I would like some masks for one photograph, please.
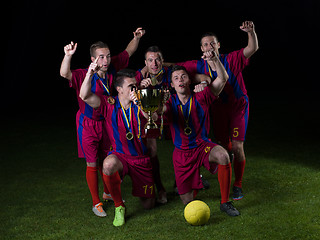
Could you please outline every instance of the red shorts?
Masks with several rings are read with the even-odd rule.
[[[111,151],[110,154],[116,155],[123,165],[122,178],[123,179],[125,175],[130,175],[132,182],[132,195],[137,197],[150,198],[155,198],[155,191],[151,160],[149,156],[132,156]]]
[[[218,165],[213,163],[209,163],[209,156],[210,152],[217,144],[211,142],[207,142],[203,141],[199,147],[187,150],[181,150],[175,147],[173,154],[173,162],[175,174],[176,182],[179,194],[184,194],[189,192],[194,189],[202,189],[203,186],[200,175],[200,167],[203,166],[213,174],[218,170]]]
[[[77,134],[78,154],[78,158],[85,158],[87,162],[91,163],[92,162],[96,162],[98,158],[102,160],[105,158],[110,150],[111,144],[107,134],[104,121],[97,121],[86,117],[78,111],[76,117]]]
[[[211,109],[212,118],[212,128],[214,136],[216,141],[224,147],[228,146],[230,139],[232,140],[245,141],[245,137],[248,123],[249,113],[249,101],[247,97],[243,97],[231,104],[229,103],[226,104],[219,100],[214,102]]]

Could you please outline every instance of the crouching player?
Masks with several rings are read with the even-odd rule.
[[[228,78],[226,71],[220,61],[213,52],[208,52],[206,57],[211,58],[215,65],[217,70],[217,78],[201,92],[192,93],[190,87],[191,82],[185,67],[176,65],[172,69],[171,78],[172,82],[171,85],[176,90],[176,94],[172,95],[164,107],[165,119],[169,122],[173,141],[175,148],[173,154],[173,163],[178,191],[183,204],[186,204],[193,200],[199,189],[203,188],[200,176],[200,167],[203,166],[213,174],[217,172],[221,195],[220,210],[231,216],[238,216],[240,213],[232,204],[229,200],[229,195],[232,171],[229,156],[226,150],[222,147],[208,140],[210,107],[215,98],[222,90]]]
[[[103,167],[104,178],[115,204],[115,217],[113,223],[114,226],[122,226],[125,222],[125,206],[122,200],[121,191],[121,180],[118,173],[119,172],[121,176],[130,175],[132,182],[132,194],[140,198],[142,204],[145,209],[153,208],[155,204],[154,182],[150,158],[147,154],[146,140],[141,138],[141,131],[146,122],[145,113],[141,111],[139,107],[132,102],[130,95],[132,87],[136,87],[135,71],[127,69],[123,69],[117,73],[114,85],[118,93],[116,97],[100,97],[91,92],[91,79],[93,74],[99,67],[93,62],[88,71],[89,72],[82,85],[80,92],[80,98],[105,117],[106,121],[106,126],[110,139],[113,149],[104,160]]]

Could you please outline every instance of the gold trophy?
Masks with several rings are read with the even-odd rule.
[[[144,134],[142,134],[142,137],[151,138],[158,138],[161,136],[161,132],[157,125],[152,118],[152,114],[157,111],[160,106],[163,102],[164,96],[163,90],[159,89],[155,89],[147,88],[148,89],[143,89],[137,90],[138,105],[140,106],[142,110],[148,114],[148,119],[147,123],[144,127]]]

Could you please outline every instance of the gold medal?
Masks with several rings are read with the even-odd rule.
[[[184,129],[184,131],[186,135],[190,135],[192,133],[192,129],[188,126]]]
[[[128,140],[132,140],[133,138],[133,134],[131,132],[127,132],[126,137]]]
[[[156,86],[157,84],[157,77],[152,76],[151,79],[151,84],[152,86]]]
[[[115,103],[115,99],[114,98],[110,96],[110,98],[109,96],[107,100],[109,104],[113,105]]]

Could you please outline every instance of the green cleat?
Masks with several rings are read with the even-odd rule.
[[[116,208],[115,209],[115,215],[113,223],[113,225],[117,227],[121,226],[125,224],[125,207],[121,206],[120,206]]]

